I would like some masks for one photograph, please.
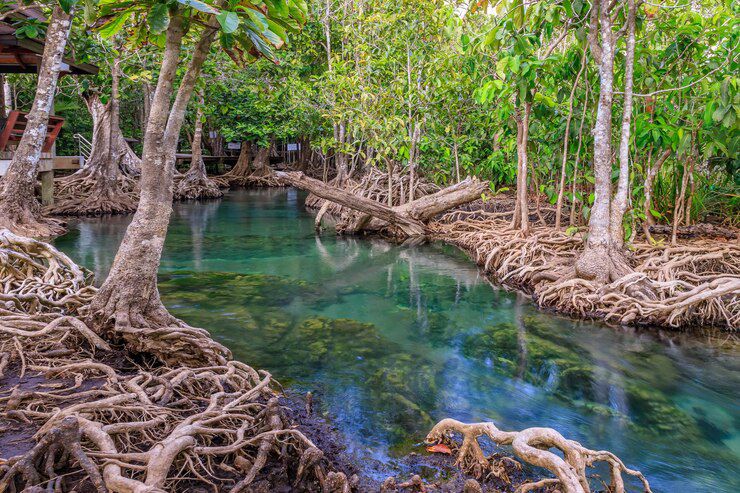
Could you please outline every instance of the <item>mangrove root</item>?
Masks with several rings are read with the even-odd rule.
[[[450,440],[450,435],[454,433],[462,435],[463,440],[456,459],[456,465],[465,471],[482,478],[491,471],[491,465],[482,450],[478,441],[478,437],[485,435],[498,446],[509,445],[518,457],[529,464],[549,470],[556,478],[522,484],[517,491],[523,493],[548,485],[557,484],[558,489],[564,493],[590,493],[591,490],[587,476],[587,469],[602,461],[608,465],[610,473],[610,482],[608,490],[612,493],[625,493],[624,474],[635,477],[639,480],[645,493],[652,492],[647,480],[639,471],[628,469],[619,458],[607,451],[598,451],[587,449],[577,442],[565,438],[553,428],[530,428],[517,432],[500,431],[493,423],[487,422],[467,424],[453,419],[444,419],[433,427],[426,438],[426,443],[435,444]],[[562,455],[555,453],[552,449],[558,450]]]

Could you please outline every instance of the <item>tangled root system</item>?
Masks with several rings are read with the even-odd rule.
[[[178,182],[174,191],[174,198],[177,200],[187,200],[208,199],[219,198],[223,196],[223,193],[216,182],[197,170],[198,169],[190,169]]]
[[[35,446],[23,454],[0,460],[0,491],[70,491],[83,482],[98,492],[110,491],[123,493],[188,491],[196,487],[216,490],[247,491],[270,464],[283,467],[296,490],[323,491],[348,491],[347,480],[342,473],[326,473],[323,455],[304,434],[287,421],[277,399],[271,375],[230,359],[218,365],[184,366],[166,362],[147,351],[149,338],[159,337],[174,347],[203,342],[206,332],[139,332],[139,354],[127,351],[89,328],[80,317],[95,291],[84,272],[65,256],[49,245],[5,232],[0,233],[0,270],[5,288],[0,316],[0,381],[11,372],[14,383],[0,389],[0,428],[19,426],[35,431]],[[22,385],[25,374],[47,383],[30,387]]]
[[[94,170],[83,169],[69,176],[55,180],[55,204],[48,209],[49,213],[57,215],[80,216],[92,216],[110,214],[124,214],[134,212],[137,208],[139,196],[138,183],[135,179],[120,173],[115,186],[105,186]]]
[[[468,424],[452,419],[444,419],[435,425],[426,438],[427,443],[450,442],[452,433],[462,435],[463,440],[457,453],[456,464],[465,471],[481,479],[491,475],[498,477],[505,473],[505,468],[501,460],[491,460],[485,456],[478,441],[478,437],[485,435],[497,445],[509,445],[520,459],[531,465],[545,468],[556,477],[523,484],[517,489],[517,493],[524,493],[548,486],[554,486],[563,493],[591,493],[586,470],[599,462],[607,463],[610,474],[610,482],[606,490],[612,493],[625,493],[624,475],[636,477],[645,493],[652,493],[647,479],[639,471],[628,469],[619,458],[607,451],[598,451],[587,449],[577,442],[566,438],[552,428],[530,428],[517,432],[500,431],[493,423],[488,422]],[[562,455],[554,453],[552,449],[558,450]]]
[[[735,242],[698,240],[675,246],[655,246],[645,243],[635,243],[631,252],[625,253],[632,270],[613,282],[602,285],[575,276],[573,267],[584,246],[580,233],[572,236],[547,226],[534,227],[528,237],[510,228],[506,212],[456,211],[447,214],[431,226],[436,238],[458,246],[469,253],[495,281],[532,293],[538,304],[579,317],[604,319],[616,324],[644,324],[673,327],[700,326],[712,325],[733,330],[740,326],[740,247]]]

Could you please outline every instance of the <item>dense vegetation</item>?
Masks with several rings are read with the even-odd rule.
[[[225,187],[294,185],[311,191],[320,218],[333,202],[340,219],[337,232],[381,231],[403,238],[437,237],[466,249],[492,278],[532,294],[539,304],[580,316],[663,326],[716,325],[734,330],[740,322],[740,249],[730,243],[699,240],[689,246],[676,243],[698,221],[731,226],[713,234],[734,239],[740,217],[738,143],[738,4],[732,1],[684,0],[662,5],[640,0],[478,1],[468,4],[439,0],[132,0],[52,0],[38,5],[49,19],[17,18],[28,6],[5,1],[1,16],[13,19],[17,37],[44,38],[44,50],[37,77],[9,76],[3,85],[7,108],[28,109],[28,122],[0,185],[0,257],[7,302],[0,331],[0,374],[11,362],[23,377],[27,359],[48,375],[66,372],[79,383],[58,399],[75,401],[74,391],[89,375],[105,374],[105,383],[89,393],[74,415],[35,393],[8,396],[12,413],[29,413],[39,428],[37,446],[1,472],[0,489],[47,483],[50,490],[61,486],[68,462],[56,460],[64,446],[98,491],[187,491],[190,481],[208,484],[225,470],[233,491],[247,491],[270,459],[290,473],[276,473],[308,491],[350,491],[357,481],[328,469],[315,445],[283,417],[268,375],[233,360],[227,348],[171,314],[161,301],[157,276],[174,200],[219,197]],[[587,467],[605,461],[611,473],[609,491],[624,492],[623,475],[636,477],[648,492],[647,480],[612,454],[588,449],[547,427],[506,433],[491,423],[466,424],[448,418],[434,425],[426,440],[444,448],[452,431],[465,437],[456,463],[478,478],[506,475],[505,459],[485,456],[476,439],[482,434],[556,476],[522,489],[553,485],[568,493],[588,493]],[[51,215],[96,215],[134,213],[107,277],[97,289],[76,265],[48,244],[27,238],[59,236],[65,227]],[[76,154],[75,131],[92,139],[92,153],[85,167],[54,182],[57,204],[42,210],[35,193],[49,115],[56,112],[68,120],[58,151]],[[201,150],[219,157],[231,141],[242,143],[236,166],[223,176],[208,177]],[[277,143],[298,142],[303,147],[293,172],[274,172],[269,159]],[[96,77],[60,78],[67,55],[102,68]],[[175,169],[177,151],[192,149],[188,172]],[[656,222],[668,226],[669,240],[650,232]],[[487,202],[508,190],[510,200],[487,209]],[[321,319],[305,330],[328,330]],[[475,358],[475,346],[466,340],[465,350]],[[475,201],[475,210],[458,209]]]
[[[518,1],[476,2],[470,8],[443,1],[343,1],[311,2],[308,21],[302,32],[290,34],[277,63],[264,58],[247,65],[235,65],[227,51],[210,58],[204,69],[206,152],[222,153],[225,141],[250,141],[267,146],[270,140],[305,142],[324,160],[343,154],[351,166],[374,166],[409,172],[416,169],[439,184],[448,184],[470,174],[491,180],[493,192],[517,187],[517,122],[528,116],[528,138],[525,147],[530,189],[554,206],[560,202],[571,211],[561,222],[574,225],[587,223],[594,200],[593,129],[600,90],[598,68],[588,44],[590,5],[582,1],[534,2],[524,7]],[[628,238],[639,224],[657,222],[738,221],[740,176],[738,156],[737,6],[731,2],[695,1],[663,6],[640,2],[635,14],[634,83],[628,150],[629,160],[629,204],[624,221]],[[109,92],[110,70],[114,29],[129,29],[123,24],[103,29],[109,41],[76,33],[76,57],[98,63],[103,69],[97,81],[63,78],[55,112],[68,118],[59,148],[62,153],[77,153],[72,134],[91,135],[91,122],[77,93],[96,85]],[[121,109],[125,135],[142,140],[144,99],[157,75],[155,46],[124,53],[124,88]],[[625,103],[625,35],[615,44],[613,120],[620,121]],[[25,75],[9,77],[19,107],[30,105],[34,80]],[[626,31],[626,9],[613,11],[615,30]],[[621,125],[613,125],[613,141],[618,143]],[[613,178],[616,186],[618,159],[613,159]]]

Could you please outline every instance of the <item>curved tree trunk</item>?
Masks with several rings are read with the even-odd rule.
[[[627,33],[625,59],[625,78],[624,99],[619,151],[619,167],[620,171],[617,190],[611,205],[610,216],[610,229],[612,248],[621,250],[624,245],[624,236],[623,219],[628,205],[630,182],[629,148],[631,133],[631,120],[633,104],[634,61],[635,45],[635,23],[636,11],[635,0],[628,0],[628,13],[626,21]]]
[[[216,27],[208,26],[196,46],[171,108],[170,101],[181,51],[184,32],[182,15],[173,15],[167,30],[165,49],[147,127],[142,161],[141,194],[138,208],[120,246],[109,275],[91,303],[90,312],[91,323],[99,329],[115,324],[116,332],[135,348],[140,343],[135,331],[160,326],[184,327],[183,323],[173,317],[161,303],[156,278],[172,208],[174,170],[176,147],[187,105],[215,35]]]
[[[89,111],[93,119],[93,133],[91,154],[84,168],[69,176],[57,181],[58,202],[52,209],[52,213],[66,215],[92,215],[128,213],[136,210],[136,183],[130,176],[140,173],[140,161],[126,141],[120,128],[120,60],[116,59],[113,64],[111,75],[111,96],[108,104],[103,104],[98,93],[89,94],[84,98]]]
[[[204,101],[201,94],[198,108],[195,119],[194,132],[191,146],[192,150],[191,165],[188,171],[183,178],[179,182],[175,191],[175,197],[178,199],[198,199],[217,198],[223,195],[217,184],[207,177],[206,169],[202,154],[203,118],[203,109]]]
[[[72,14],[67,14],[57,4],[53,10],[45,40],[45,46],[39,73],[35,97],[26,127],[6,174],[3,179],[0,194],[0,228],[7,228],[16,233],[27,236],[49,237],[61,234],[64,230],[58,221],[41,217],[40,206],[34,194],[39,162],[44,144],[50,113],[53,107],[54,97],[62,61],[72,22]]]

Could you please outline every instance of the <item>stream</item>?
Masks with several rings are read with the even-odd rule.
[[[399,471],[398,457],[421,449],[418,444],[436,421],[447,416],[466,421],[493,420],[503,430],[547,425],[591,448],[609,450],[648,477],[655,492],[740,492],[740,353],[735,346],[721,344],[722,335],[695,337],[676,333],[613,328],[541,312],[525,297],[491,286],[471,261],[453,247],[436,243],[408,248],[373,239],[334,236],[333,230],[315,235],[312,215],[303,209],[304,193],[291,189],[233,191],[220,201],[175,204],[160,271],[161,299],[175,315],[195,326],[206,328],[240,360],[271,372],[285,387],[300,392],[313,391],[321,409],[336,427],[352,453],[380,480]],[[104,279],[131,217],[89,218],[71,223],[69,233],[55,241],[56,246],[96,274],[96,280]]]

